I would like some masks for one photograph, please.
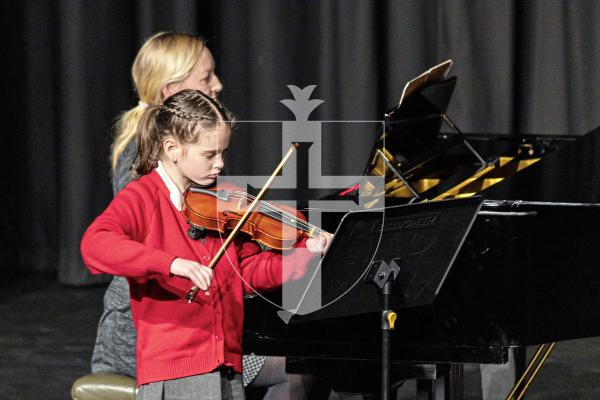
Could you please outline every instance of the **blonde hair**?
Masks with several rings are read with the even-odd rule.
[[[135,138],[138,124],[148,105],[159,104],[163,101],[162,88],[169,84],[181,81],[188,77],[198,62],[205,47],[205,39],[184,33],[159,32],[148,39],[139,50],[132,67],[132,78],[140,100],[137,106],[122,113],[115,123],[115,138],[111,150],[111,164],[113,171],[116,167],[119,158],[129,143]]]
[[[185,89],[166,98],[163,104],[151,106],[145,111],[139,122],[138,153],[139,160],[136,164],[136,171],[137,175],[147,174],[155,168],[163,152],[162,144],[165,138],[172,137],[182,144],[196,143],[203,132],[217,129],[221,123],[233,127],[234,117],[231,113],[214,99],[198,90]]]

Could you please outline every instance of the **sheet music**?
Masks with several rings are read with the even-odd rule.
[[[413,92],[417,89],[423,86],[427,83],[432,82],[442,81],[446,79],[449,71],[453,63],[452,59],[449,59],[431,68],[415,78],[411,80],[406,84],[404,88],[400,99],[398,105],[402,104],[402,101]]]

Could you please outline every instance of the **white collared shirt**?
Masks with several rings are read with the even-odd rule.
[[[168,174],[161,161],[158,161],[157,172],[167,187],[170,193],[170,199],[173,204],[178,211],[182,211],[183,203],[183,194]]]

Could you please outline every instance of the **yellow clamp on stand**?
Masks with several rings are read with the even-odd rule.
[[[390,330],[394,330],[395,328],[395,322],[397,318],[397,314],[395,312],[391,311],[389,311],[387,317],[389,323],[390,329]]]
[[[394,330],[395,328],[395,322],[397,318],[397,314],[393,311],[389,310],[385,312],[384,317],[385,321],[387,321],[389,331],[390,330]]]

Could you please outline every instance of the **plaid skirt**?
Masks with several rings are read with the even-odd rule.
[[[267,357],[259,355],[252,354],[250,355],[243,355],[243,373],[242,377],[244,387],[247,387],[256,377],[261,370],[264,364]]]
[[[222,367],[219,371],[176,379],[145,384],[139,387],[136,396],[136,400],[244,400],[244,389],[242,383],[242,376],[228,368]]]

